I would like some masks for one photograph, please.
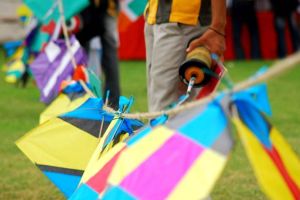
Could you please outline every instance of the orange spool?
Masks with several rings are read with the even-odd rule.
[[[205,76],[205,75],[202,70],[199,70],[199,68],[195,66],[192,66],[188,68],[187,69],[185,72],[185,76],[187,80],[189,80],[193,77],[195,77],[195,84],[199,84],[204,80]]]
[[[199,87],[203,86],[209,82],[210,78],[210,76],[205,73],[206,70],[210,70],[212,62],[211,58],[210,53],[207,48],[206,48],[202,46],[194,49],[194,50],[187,54],[186,60],[184,62],[180,67],[179,70],[179,75],[181,80],[187,85],[188,85],[191,78],[194,77],[195,79],[194,87]]]

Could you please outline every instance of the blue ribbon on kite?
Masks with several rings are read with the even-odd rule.
[[[271,116],[271,110],[270,105],[268,100],[267,89],[265,84],[261,84],[263,85],[258,85],[237,93],[233,94],[232,99],[237,109],[239,117],[244,123],[266,148],[272,148],[272,143],[269,137],[270,125],[262,113]]]
[[[232,96],[232,100],[235,102],[240,101],[244,101],[251,105],[260,111],[264,113],[269,116],[273,115],[272,114],[271,107],[269,101],[269,99],[267,93],[267,88],[266,84],[260,84],[247,89],[240,92],[234,93]]]

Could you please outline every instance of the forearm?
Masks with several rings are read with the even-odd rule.
[[[187,47],[187,52],[191,52],[194,49],[200,46],[204,46],[212,53],[217,54],[220,58],[222,57],[226,47],[225,41],[225,37],[226,15],[226,0],[210,0],[211,1],[212,17],[212,21],[210,27],[201,36],[195,39],[190,43],[188,49]]]
[[[224,33],[225,32],[226,20],[226,0],[211,0],[212,12],[212,20],[211,27],[219,31],[220,32]]]

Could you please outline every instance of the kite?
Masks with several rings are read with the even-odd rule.
[[[47,24],[52,20],[56,21],[59,19],[60,15],[58,7],[58,1],[48,0],[41,1],[37,0],[24,0],[24,2],[41,23]],[[63,5],[65,9],[64,13],[66,20],[70,19],[73,16],[78,13],[82,10],[89,5],[89,0],[76,0],[78,1],[70,0],[62,0]]]
[[[99,149],[95,156],[98,160],[85,171],[82,182],[79,187],[70,199],[74,200],[81,199],[173,199],[200,199],[208,196],[221,173],[224,167],[233,144],[229,131],[229,126],[227,118],[223,112],[219,103],[214,102],[204,106],[183,112],[172,118],[165,124],[159,124],[154,127],[145,127],[140,131],[127,139],[117,144],[103,154]]]
[[[22,45],[18,47],[14,53],[10,58],[8,62],[4,65],[4,70],[6,70],[6,74],[5,81],[9,83],[16,83],[21,80],[25,86],[26,81],[24,78],[25,78],[25,74],[28,73],[27,70],[26,63],[28,60],[29,56],[29,52],[28,49],[24,46]]]
[[[71,53],[68,52],[66,44],[64,40],[58,39],[58,40],[49,42],[46,47],[31,64],[30,67],[35,78],[37,85],[41,92],[41,101],[46,103],[50,103],[58,94],[60,85],[63,80],[67,80],[71,78],[74,72],[74,68],[71,59]],[[87,63],[86,58],[84,51],[77,40],[73,36],[71,39],[71,51],[74,56],[75,60],[78,65],[84,65]]]
[[[5,42],[3,45],[3,47],[6,53],[7,57],[9,57],[13,56],[17,49],[22,45],[22,41],[18,40],[17,41],[13,41]]]
[[[74,81],[70,83],[69,83],[52,103],[41,113],[40,118],[40,124],[41,124],[46,121],[61,114],[69,112],[76,109],[77,108],[85,102],[91,97],[90,95],[86,93],[79,82]]]
[[[75,70],[71,81],[63,81],[61,85],[61,91],[59,95],[55,99],[40,115],[40,124],[50,119],[59,115],[73,110],[77,108],[85,102],[88,98],[92,97],[91,94],[87,93],[83,87],[80,81],[84,81],[87,87],[91,92],[95,96],[100,98],[102,94],[101,83],[97,76],[89,69],[82,66],[78,66]]]
[[[105,131],[114,117],[114,114],[107,113],[102,110],[103,103],[101,99],[95,98],[90,98],[78,108],[72,111],[50,119],[26,134],[16,142],[17,145],[32,162],[59,188],[66,197],[70,196],[76,188],[79,182],[89,160],[92,154],[99,143],[99,139]],[[124,119],[125,123],[117,129],[117,133],[125,131],[130,132],[134,128],[141,127],[142,123],[135,120]]]
[[[269,198],[274,200],[279,199],[300,199],[300,160],[296,155],[277,129],[270,123],[264,113],[270,114],[270,110],[269,105],[266,104],[266,85],[258,86],[239,93],[234,94],[234,103],[237,113],[233,118],[233,120],[237,128],[238,132],[247,154],[249,160],[252,166],[258,181],[262,189]]]

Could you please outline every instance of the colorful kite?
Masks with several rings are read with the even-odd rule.
[[[79,82],[74,81],[70,83],[68,83],[70,84],[63,89],[63,90],[53,102],[41,113],[40,118],[40,124],[54,117],[56,117],[64,113],[66,113],[76,109],[77,108],[89,99],[91,96],[85,92],[83,88]]]
[[[69,112],[77,108],[85,102],[88,98],[92,97],[91,94],[87,93],[83,87],[81,81],[83,81],[86,86],[94,96],[101,98],[102,94],[101,83],[97,76],[89,69],[82,66],[78,66],[75,70],[71,81],[63,81],[61,85],[61,91],[57,98],[41,113],[40,118],[40,124],[48,120],[61,114]]]
[[[26,64],[29,58],[29,53],[28,49],[24,46],[22,45],[18,47],[14,53],[9,59],[9,60],[3,67],[6,72],[6,74],[5,81],[9,83],[16,83],[24,78],[25,73],[27,73],[28,68],[27,70]]]
[[[102,110],[103,103],[101,99],[95,98],[90,98],[78,108],[72,111],[47,121],[31,131],[17,141],[17,145],[31,161],[37,165],[43,172],[63,193],[68,198],[76,188],[91,156],[99,142],[99,139],[105,131],[114,117],[115,116]],[[143,124],[138,121],[124,119],[125,121],[123,125],[118,127],[117,133],[124,132],[130,132],[134,128],[138,128]]]
[[[113,117],[101,111],[102,106],[102,102],[97,99],[89,99],[84,104],[74,111],[51,119],[40,125],[28,133],[16,142],[17,145],[33,163],[35,163],[58,188],[68,197],[75,190],[88,161],[99,141],[100,133],[101,121],[104,121],[103,130],[108,126]]]
[[[60,15],[58,7],[58,0],[46,0],[42,1],[38,0],[24,0],[24,3],[29,7],[32,12],[38,19],[41,23],[47,24],[52,20],[56,21],[59,19]],[[75,0],[77,1],[71,0],[61,0],[65,9],[64,8],[64,13],[66,20],[70,19],[73,16],[78,13],[82,10],[89,5],[89,0]]]
[[[16,41],[11,41],[3,43],[3,47],[5,51],[7,57],[9,57],[13,56],[18,48],[22,45],[22,41],[18,40]]]
[[[102,87],[101,89],[102,84],[98,76],[90,69],[82,65],[78,65],[74,71],[73,75],[72,80],[79,81],[83,81],[89,85],[90,87],[91,92],[97,97],[100,98],[102,97]]]
[[[48,44],[44,51],[40,53],[36,59],[30,66],[31,69],[37,84],[41,92],[41,102],[49,103],[58,95],[60,86],[63,80],[67,80],[71,78],[74,72],[74,68],[71,59],[72,57],[70,52],[68,52],[66,44],[64,40],[58,39],[60,40],[53,41]],[[78,65],[86,65],[87,61],[84,51],[77,40],[73,36],[71,39],[71,50],[73,54]]]
[[[236,107],[237,114],[233,119],[251,164],[262,189],[270,199],[278,200],[285,199],[285,200],[292,199],[296,200],[300,199],[300,161],[289,145],[281,135],[277,129],[271,124],[263,113],[263,112],[270,113],[269,107],[266,103],[266,86],[258,86],[243,92],[234,94],[234,103]]]
[[[84,199],[168,199],[200,199],[208,196],[221,173],[224,167],[233,143],[229,134],[227,119],[223,112],[221,107],[216,101],[206,106],[191,110],[186,111],[169,120],[165,125],[159,125],[153,128],[147,127],[138,133],[126,140],[117,144],[103,155],[98,150],[98,161],[86,171],[80,186],[72,196],[71,200]]]

